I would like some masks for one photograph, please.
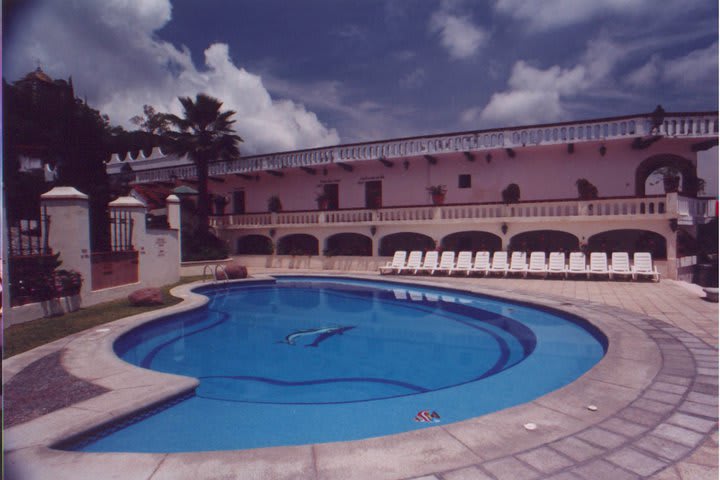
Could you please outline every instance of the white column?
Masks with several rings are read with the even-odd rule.
[[[82,275],[83,281],[81,295],[90,294],[92,283],[89,211],[88,196],[71,187],[56,187],[41,196],[41,206],[46,209],[49,220],[49,244],[54,253],[60,253],[59,260],[62,261],[61,269],[74,270]]]

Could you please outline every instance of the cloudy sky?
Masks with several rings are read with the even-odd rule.
[[[3,23],[3,77],[11,83],[39,65],[53,78],[73,77],[76,94],[110,117],[111,123],[133,129],[130,118],[141,113],[143,104],[153,105],[158,111],[180,112],[178,97],[204,92],[223,100],[225,108],[237,111],[236,131],[244,138],[243,154],[284,150],[393,137],[649,112],[661,103],[667,111],[701,111],[718,109],[718,3],[707,0],[346,0],[31,0],[7,2]]]

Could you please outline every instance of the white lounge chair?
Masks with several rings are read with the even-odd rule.
[[[653,265],[651,253],[647,252],[636,252],[633,256],[633,263],[632,270],[635,279],[639,276],[650,276],[655,281],[659,281],[660,276],[657,268]]]
[[[507,271],[508,274],[513,273],[521,273],[524,277],[527,272],[526,252],[516,252],[518,251],[512,253],[509,267]]]
[[[504,275],[506,275],[509,266],[507,260],[507,252],[503,251],[496,251],[493,255],[492,262],[487,271],[487,273],[501,273]]]
[[[407,255],[407,251],[396,251],[394,254],[393,259],[385,265],[380,267],[380,274],[389,273],[398,273],[404,266]]]
[[[609,268],[610,272],[610,276],[612,279],[615,275],[622,276],[627,276],[634,277],[633,273],[630,266],[629,256],[627,252],[613,252],[611,255],[611,264]]]
[[[423,263],[421,267],[415,270],[415,275],[419,272],[428,273],[432,274],[438,267],[438,251],[428,251],[425,256]]]
[[[490,253],[487,251],[480,251],[476,253],[474,264],[471,269],[467,272],[469,276],[471,273],[479,273],[486,274],[488,269],[490,265]]]
[[[442,253],[440,259],[440,263],[436,271],[443,273],[451,274],[453,269],[455,265],[455,251],[446,251]]]
[[[565,271],[567,278],[567,275],[581,274],[587,276],[586,258],[584,253],[580,252],[571,252],[568,265]]]
[[[547,270],[547,274],[556,274],[554,273],[565,275],[567,269],[566,262],[566,256],[564,252],[551,252],[549,258]]]
[[[472,267],[472,251],[459,251],[457,262],[451,273],[459,272],[469,274]]]
[[[590,255],[590,264],[587,271],[588,273],[588,278],[592,275],[604,275],[610,278],[610,271],[608,268],[607,254],[604,252],[592,252]]]
[[[404,271],[413,272],[420,268],[422,261],[422,251],[411,251],[408,257],[407,262],[398,272],[400,274]]]
[[[530,257],[529,264],[527,270],[527,274],[540,274],[547,277],[548,268],[546,262],[546,256],[545,252],[531,252]]]

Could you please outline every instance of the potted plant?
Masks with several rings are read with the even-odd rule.
[[[520,187],[514,183],[510,183],[501,193],[504,204],[517,203],[520,199]]]
[[[316,199],[319,211],[320,210],[327,210],[329,205],[329,197],[326,192],[321,192],[316,195]]]
[[[268,202],[268,211],[272,213],[276,213],[281,211],[282,210],[282,206],[281,201],[278,195],[273,195],[269,197]]]
[[[590,200],[598,198],[598,189],[590,182],[586,178],[581,178],[576,181],[576,186],[578,191],[578,195],[581,200]]]
[[[658,177],[662,178],[665,193],[677,192],[680,188],[681,174],[681,170],[674,166],[665,166],[656,170],[653,174]],[[705,186],[705,180],[696,176],[693,176],[688,178],[683,182],[684,194],[691,195],[697,195],[697,193],[703,191]]]
[[[440,205],[444,203],[445,197],[447,190],[445,186],[441,185],[435,185],[427,188],[427,191],[431,194],[432,200],[434,205]]]

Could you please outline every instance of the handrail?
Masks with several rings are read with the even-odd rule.
[[[668,113],[658,125],[650,114],[541,125],[448,133],[392,139],[249,156],[234,160],[210,164],[209,175],[245,174],[258,171],[318,166],[341,162],[414,157],[429,155],[517,148],[528,146],[605,141],[654,135],[673,137],[718,137],[718,117],[717,112],[701,112],[697,113]],[[185,157],[155,157],[151,155],[152,160],[143,160],[145,168],[136,169],[135,182],[139,183],[169,181],[172,176],[179,178],[190,178],[196,176],[195,166]],[[119,173],[122,162],[114,158],[108,165],[114,169],[112,173]]]

